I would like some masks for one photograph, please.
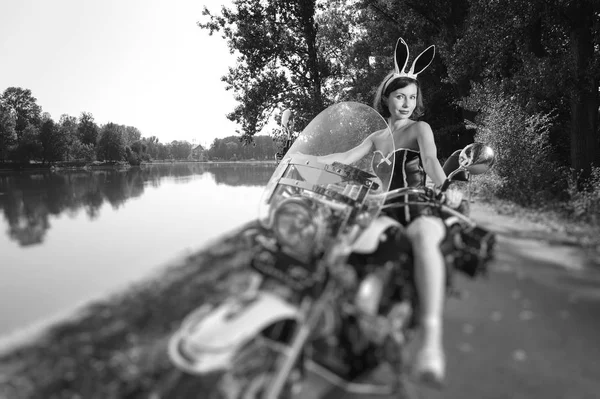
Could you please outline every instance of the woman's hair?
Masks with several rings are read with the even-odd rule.
[[[388,108],[384,100],[386,98],[395,90],[406,87],[410,84],[415,84],[417,88],[417,97],[416,106],[410,118],[420,118],[424,113],[424,108],[421,89],[417,80],[412,78],[402,76],[400,77],[392,78],[393,72],[392,72],[386,76],[378,87],[374,100],[373,106],[385,119],[391,116]],[[391,78],[392,80],[388,83]]]

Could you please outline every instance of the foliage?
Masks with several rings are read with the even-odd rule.
[[[57,128],[61,131],[59,131],[59,137],[66,142],[66,150],[61,159],[70,160],[74,160],[72,152],[72,148],[76,142],[79,142],[78,133],[77,134],[78,123],[77,118],[66,114],[64,114],[60,117]]]
[[[186,141],[172,141],[170,144],[170,154],[173,159],[180,160],[187,160],[191,153],[192,149],[192,144]]]
[[[159,139],[155,136],[151,136],[146,138],[144,136],[141,141],[146,150],[145,150],[147,154],[149,159],[158,159],[159,148]]]
[[[124,129],[124,134],[125,144],[129,146],[130,146],[135,142],[136,142],[140,141],[142,137],[141,134],[140,130],[135,127],[131,126],[125,126]]]
[[[168,144],[160,143],[157,137],[142,137],[140,130],[135,127],[109,123],[100,127],[95,123],[93,115],[88,112],[82,112],[79,118],[63,114],[57,122],[53,121],[50,114],[42,112],[30,90],[12,87],[7,89],[0,98],[0,162],[8,160],[25,163],[36,161],[48,162],[63,161],[92,162],[97,159],[112,161],[128,160],[132,164],[138,164],[156,159],[188,159],[193,145],[185,141],[174,141]],[[18,121],[27,123],[17,132]]]
[[[231,51],[239,53],[239,63],[223,78],[236,93],[240,104],[230,116],[241,124],[246,138],[258,132],[275,109],[292,108],[299,117],[299,131],[317,113],[314,108],[301,106],[306,100],[322,108],[332,102],[343,100],[370,101],[382,75],[392,67],[391,56],[396,38],[401,36],[407,40],[412,51],[435,43],[438,55],[426,73],[419,77],[425,96],[427,112],[424,118],[433,128],[441,158],[473,140],[472,131],[465,126],[464,119],[473,119],[477,112],[461,107],[461,100],[469,96],[473,84],[491,81],[501,86],[504,91],[528,117],[553,113],[553,123],[548,138],[553,154],[561,162],[583,172],[581,176],[588,176],[592,164],[600,160],[597,135],[599,98],[596,90],[600,81],[600,3],[590,0],[573,1],[557,0],[523,2],[515,0],[453,0],[400,0],[316,1],[311,21],[297,12],[301,7],[298,1],[284,4],[280,1],[237,0],[231,9],[222,8],[220,16],[205,10],[208,21],[198,24],[211,32],[220,31],[228,41]],[[303,84],[318,76],[318,85]],[[318,102],[314,89],[321,88]],[[301,70],[301,79],[294,73]]]
[[[99,131],[98,127],[94,121],[92,113],[82,112],[79,119],[79,123],[77,128],[77,132],[81,143],[85,144],[89,144],[95,146],[97,142],[98,138]]]
[[[102,127],[99,140],[97,146],[97,155],[99,160],[116,161],[120,161],[124,159],[125,153],[125,145],[124,130],[122,126],[112,123],[108,123]]]
[[[156,159],[165,160],[170,158],[171,157],[170,152],[170,147],[164,144],[160,143],[157,146],[157,154]]]
[[[70,150],[70,155],[73,160],[79,161],[92,162],[96,160],[96,152],[94,146],[91,144],[84,144],[78,139],[72,143]]]
[[[208,20],[198,24],[201,28],[209,30],[210,34],[219,31],[228,42],[230,50],[238,55],[238,62],[236,66],[229,69],[229,73],[222,78],[227,84],[227,89],[232,90],[240,104],[228,115],[229,119],[241,124],[242,141],[251,142],[254,135],[262,130],[276,109],[292,108],[301,125],[305,124],[329,102],[323,95],[323,84],[332,73],[332,63],[330,57],[336,52],[335,45],[319,39],[318,35],[317,10],[318,6],[316,0],[273,0],[268,2],[257,0],[234,0],[232,9],[222,6],[220,15],[213,14],[205,7],[203,14]]]
[[[139,154],[131,149],[131,147],[127,146],[125,148],[125,158],[128,163],[133,166],[138,166],[141,164],[142,160],[140,154]]]
[[[570,179],[569,183],[569,193],[570,197],[566,207],[574,217],[579,220],[583,220],[597,225],[600,221],[600,167],[593,167],[591,178],[587,181],[583,189],[578,189],[577,183],[575,179]]]
[[[16,123],[16,118],[11,113],[8,107],[4,106],[0,101],[0,162],[5,161],[8,157],[9,153],[17,142],[17,137],[15,129]]]
[[[501,88],[488,81],[482,84],[474,84],[470,95],[463,103],[463,107],[480,112],[476,122],[478,129],[475,139],[491,146],[496,151],[497,159],[492,172],[497,175],[495,193],[500,197],[512,200],[525,205],[538,204],[544,200],[566,193],[567,181],[565,171],[558,163],[549,142],[549,133],[553,123],[553,117],[548,114],[527,115],[512,98],[506,96]]]
[[[144,141],[140,140],[133,142],[130,146],[126,146],[126,159],[130,165],[140,165],[142,161],[150,161],[150,156],[147,152],[148,148]]]
[[[67,138],[52,119],[47,119],[42,124],[39,135],[39,139],[42,149],[42,162],[52,162],[64,159],[69,145]]]
[[[19,141],[25,132],[30,126],[39,127],[41,120],[42,108],[36,103],[37,99],[33,97],[30,89],[25,89],[17,87],[10,87],[5,90],[0,98],[0,102],[12,112],[16,115],[16,124],[15,128],[17,135]]]
[[[254,137],[253,143],[246,145],[240,145],[238,136],[230,136],[220,139],[216,137],[208,151],[208,157],[212,160],[249,160],[253,159],[258,160],[272,160],[275,152],[275,146],[272,138],[265,135],[259,135]]]
[[[29,123],[22,132],[15,148],[10,155],[10,160],[21,162],[28,162],[32,160],[40,160],[42,157],[42,145],[39,139],[39,129],[35,126]]]
[[[504,91],[529,115],[554,112],[556,129],[552,134],[551,141],[559,156],[569,162],[574,170],[583,171],[582,177],[589,176],[592,164],[600,160],[597,136],[598,132],[598,108],[600,103],[597,89],[600,81],[600,3],[590,0],[572,1],[556,0],[524,2],[513,0],[494,1],[470,0],[467,21],[464,32],[452,49],[448,64],[448,76],[450,81],[479,82],[490,80],[502,84]]]

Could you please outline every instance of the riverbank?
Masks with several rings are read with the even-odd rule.
[[[220,299],[231,283],[234,272],[245,266],[250,256],[250,250],[243,232],[255,227],[255,223],[250,223],[207,244],[203,250],[175,261],[119,294],[91,303],[68,319],[59,322],[30,342],[24,342],[0,355],[0,397],[13,398],[158,398],[173,370],[166,357],[165,346],[169,336],[188,313],[200,304]],[[554,239],[577,246],[577,237],[587,240],[589,233],[580,228],[580,236],[572,236],[576,229],[557,219],[545,218],[530,212],[526,218],[521,209],[497,204],[474,204],[474,213],[491,215],[490,223],[503,223],[524,238],[544,240]],[[598,249],[584,240],[581,245],[589,251]]]
[[[243,232],[255,225],[250,223],[208,244],[204,250],[173,262],[155,274],[111,297],[91,303],[71,317],[56,324],[30,342],[24,342],[0,355],[0,398],[146,398],[156,387],[158,379],[171,368],[165,356],[165,341],[184,316],[200,304],[218,299],[230,282],[231,272],[244,266],[250,256],[249,247],[243,237]]]
[[[138,165],[132,165],[127,162],[121,161],[110,161],[102,162],[96,161],[92,162],[76,161],[65,161],[49,163],[16,163],[4,162],[0,163],[0,172],[20,171],[49,170],[82,169],[92,169],[113,168],[124,169],[124,168],[149,166],[155,164],[186,164],[190,163],[197,164],[213,165],[248,164],[255,164],[276,165],[276,161],[272,160],[250,160],[228,161],[210,161],[188,160],[156,160],[158,161],[143,162]]]

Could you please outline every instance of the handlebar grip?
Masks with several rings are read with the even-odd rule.
[[[448,179],[446,179],[442,185],[440,189],[441,192],[445,192],[447,190],[450,185],[451,181]]]

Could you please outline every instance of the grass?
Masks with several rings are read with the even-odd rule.
[[[509,201],[495,199],[482,201],[491,210],[501,215],[505,215],[528,221],[535,224],[551,233],[569,238],[575,244],[584,248],[600,250],[600,225],[592,222],[580,219],[574,219],[572,215],[561,206],[553,205],[548,205],[535,208],[522,206]]]
[[[91,304],[71,319],[57,323],[39,338],[0,356],[0,398],[154,398],[167,397],[160,394],[172,377],[172,368],[166,356],[166,343],[170,335],[188,313],[201,304],[217,300],[229,292],[233,272],[244,266],[250,257],[251,247],[243,234],[255,225],[251,223],[207,246],[205,250],[175,262],[157,275],[152,276],[117,295]],[[195,389],[201,389],[201,385],[196,384]]]

